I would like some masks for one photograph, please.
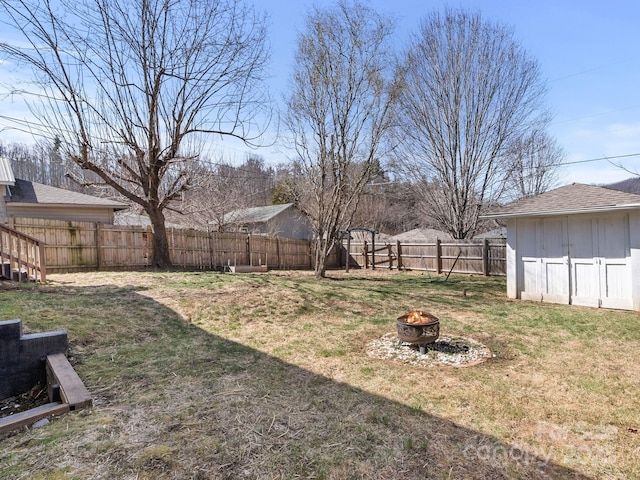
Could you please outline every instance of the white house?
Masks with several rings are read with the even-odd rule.
[[[640,311],[640,195],[618,191],[608,188],[574,183],[542,194],[517,201],[482,217],[506,220],[507,227],[507,297],[549,302]]]

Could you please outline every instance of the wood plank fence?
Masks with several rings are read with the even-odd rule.
[[[450,272],[463,274],[506,275],[506,241],[501,239],[475,241],[463,240],[458,241],[450,240],[445,242],[438,240],[428,243],[376,242],[373,247],[369,242],[350,242],[348,256],[345,245],[342,245],[341,266],[352,268],[379,268],[429,271],[437,274]]]
[[[152,266],[152,227],[111,225],[89,222],[78,222],[41,219],[8,217],[4,220],[10,227],[45,243],[44,255],[48,273],[58,273],[99,270],[140,269]],[[312,258],[309,241],[251,235],[244,233],[224,233],[168,228],[167,232],[171,259],[174,266],[191,269],[223,270],[227,265],[265,265],[272,269],[312,269]]]
[[[58,273],[101,270],[142,269],[151,266],[153,236],[152,227],[112,225],[88,222],[76,222],[44,219],[0,217],[0,222],[28,236],[45,243],[44,254],[47,273]],[[271,269],[307,270],[313,268],[313,244],[309,241],[239,233],[226,233],[167,228],[171,260],[174,266],[188,269],[223,270],[230,265],[264,265]],[[329,268],[344,268],[348,257],[350,268],[376,268],[422,270],[438,273],[454,272],[493,275],[506,275],[506,248],[503,239],[482,242],[456,241],[425,243],[376,243],[374,253],[367,242],[351,243],[351,250],[347,256],[345,244],[335,249],[327,264]]]

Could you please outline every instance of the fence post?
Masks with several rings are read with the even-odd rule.
[[[100,271],[102,265],[101,256],[100,233],[100,222],[96,222],[95,225],[95,238],[96,252],[97,270]]]
[[[207,226],[207,236],[209,253],[209,267],[211,270],[215,270],[215,259],[214,254],[213,241],[212,232],[208,223]]]
[[[366,240],[364,240],[363,250],[364,260],[364,268],[365,270],[368,269],[368,244]]]
[[[441,274],[442,270],[442,256],[441,241],[438,237],[436,240],[436,270],[438,275]]]
[[[372,270],[375,270],[375,257],[376,253],[375,240],[375,234],[376,233],[372,232],[372,249],[371,247],[372,255],[372,261],[371,259]]]
[[[393,258],[393,253],[391,244],[387,244],[389,261],[389,270],[392,270],[393,264],[392,266]]]
[[[247,256],[249,261],[249,265],[252,266],[252,260],[251,241],[251,234],[247,234],[246,241],[246,248]]]
[[[401,245],[400,240],[396,240],[397,260],[397,268],[399,272],[403,267],[402,265],[401,250]]]
[[[483,274],[484,276],[488,276],[490,275],[489,268],[489,243],[488,239],[484,239],[482,250],[482,262]]]
[[[148,266],[152,265],[152,261],[154,253],[153,248],[154,241],[153,240],[153,235],[154,235],[152,226],[149,224],[146,228],[147,238],[147,243],[146,247],[147,251],[147,266]]]
[[[44,242],[40,242],[38,247],[39,251],[40,278],[42,283],[46,283],[46,268],[45,247]]]
[[[345,272],[349,274],[350,260],[351,238],[351,235],[349,231],[347,231],[347,241],[345,265]]]

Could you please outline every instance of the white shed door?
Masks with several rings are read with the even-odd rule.
[[[629,246],[629,228],[627,214],[596,217],[574,218],[569,221],[569,233],[571,240],[569,251],[571,262],[571,304],[599,307],[627,309],[632,309],[631,290],[631,270],[629,264],[630,251]]]
[[[535,220],[518,220],[517,229],[517,240],[519,263],[521,267],[518,271],[518,289],[520,298],[524,300],[535,300],[540,301],[542,297],[541,266],[541,261],[539,253],[539,230],[538,226],[539,222]]]
[[[568,247],[567,236],[567,223],[565,219],[545,219],[543,220],[526,220],[518,221],[517,230],[517,242],[521,267],[518,281],[521,299],[561,303],[569,303],[570,292],[569,287]]]
[[[629,225],[627,215],[614,215],[598,218],[598,237],[599,243],[598,258],[600,269],[600,290],[601,306],[607,308],[632,309],[631,288],[631,269],[629,263],[630,256],[629,237]]]
[[[598,233],[597,222],[588,216],[587,218],[574,218],[569,220],[569,236],[570,240],[569,251],[571,262],[571,303],[577,305],[596,307],[600,306],[600,280],[599,263],[597,259],[598,243]]]
[[[567,221],[563,219],[544,219],[541,224],[542,230],[542,265],[543,269],[542,274],[543,285],[542,300],[547,302],[560,303],[569,303],[570,294],[569,287],[568,236],[567,227]]]

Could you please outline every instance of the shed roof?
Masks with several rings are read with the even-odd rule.
[[[267,222],[286,210],[293,207],[293,203],[288,203],[286,204],[273,205],[267,206],[246,208],[232,211],[224,215],[224,223],[246,224],[261,223]]]
[[[7,198],[7,202],[14,203],[24,203],[44,205],[71,205],[87,207],[108,207],[117,210],[128,208],[127,204],[99,197],[84,194],[72,191],[19,179],[15,179],[15,185],[10,187],[11,196]]]
[[[529,197],[514,202],[481,216],[485,218],[502,218],[532,216],[545,216],[590,213],[600,213],[609,211],[620,210],[640,209],[640,195],[598,186],[574,183],[535,196]]]

